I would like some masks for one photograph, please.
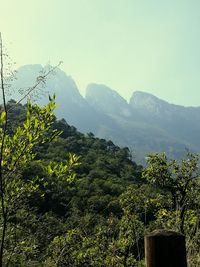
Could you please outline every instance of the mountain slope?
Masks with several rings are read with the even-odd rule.
[[[64,118],[69,124],[73,125],[80,131],[85,133],[92,132],[99,137],[113,140],[116,144],[129,147],[134,153],[136,160],[142,161],[145,157],[146,153],[165,151],[171,156],[179,157],[185,150],[185,148],[189,148],[195,151],[200,149],[200,124],[198,123],[200,118],[200,107],[185,107],[171,104],[152,95],[147,93],[138,91],[133,93],[129,103],[124,99],[114,90],[102,84],[89,84],[87,88],[85,98],[81,95],[73,79],[58,68],[54,73],[48,77],[45,88],[39,88],[36,92],[38,96],[37,100],[39,104],[45,104],[48,100],[48,94],[56,94],[56,98],[59,106],[56,111],[56,115],[59,119]],[[28,87],[34,84],[36,77],[49,68],[49,66],[42,67],[41,65],[27,65],[18,69],[18,79],[14,82],[13,87]],[[14,99],[20,99],[19,94],[14,94]]]
[[[86,99],[89,104],[97,110],[108,115],[118,115],[123,117],[129,117],[131,114],[128,103],[115,91],[104,85],[100,84],[96,84],[92,83],[94,84],[89,84],[86,89]]]
[[[43,83],[34,90],[34,94],[31,95],[32,99],[41,105],[47,104],[50,95],[56,94],[56,102],[58,103],[58,107],[55,112],[55,114],[59,119],[64,118],[68,123],[76,126],[80,131],[85,132],[90,132],[94,131],[94,128],[99,128],[99,132],[102,132],[107,126],[105,125],[111,125],[108,127],[115,127],[109,117],[105,115],[100,113],[91,107],[84,98],[80,94],[76,84],[72,78],[64,73],[63,71],[58,68],[50,74],[47,78],[45,85],[45,87]],[[19,68],[17,72],[17,78],[12,85],[12,91],[14,92],[12,96],[15,100],[19,100],[26,91],[34,85],[36,84],[38,76],[42,75],[49,70],[50,66],[43,67],[40,65],[26,65]],[[99,127],[99,121],[101,121],[101,127]],[[22,102],[25,103],[26,99]],[[15,90],[18,88],[19,90]]]
[[[146,153],[155,152],[165,151],[172,156],[178,157],[180,155],[188,148],[195,150],[196,148],[200,149],[200,143],[198,139],[200,128],[196,122],[197,118],[200,118],[200,108],[187,108],[170,104],[150,94],[142,92],[135,92],[132,96],[129,104],[111,89],[103,85],[90,85],[89,90],[89,98],[86,93],[86,100],[94,107],[110,116],[117,125],[119,130],[117,134],[107,133],[109,137],[112,137],[112,140],[119,144],[127,146],[132,149],[137,158],[144,158]],[[128,116],[124,116],[123,112],[120,111],[125,109],[128,111]],[[192,129],[196,129],[193,133]],[[105,135],[103,137],[108,138]]]

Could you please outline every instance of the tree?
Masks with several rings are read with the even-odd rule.
[[[166,153],[149,155],[147,162],[147,166],[143,172],[143,177],[151,184],[158,189],[160,189],[167,193],[171,193],[172,210],[178,211],[179,215],[179,229],[181,233],[184,233],[186,211],[190,208],[195,208],[198,213],[198,199],[200,188],[200,180],[199,159],[199,155],[187,152],[186,157],[180,161],[174,160],[168,160]]]
[[[0,78],[3,103],[0,109],[0,241],[0,267],[9,265],[16,246],[16,217],[17,211],[24,205],[26,197],[38,189],[37,179],[27,180],[22,179],[22,171],[29,163],[33,161],[36,155],[34,150],[36,146],[55,140],[59,136],[61,132],[56,129],[52,129],[52,125],[55,120],[54,114],[53,114],[55,107],[55,96],[49,99],[49,103],[45,107],[40,107],[36,104],[34,105],[29,102],[27,103],[25,120],[24,120],[16,127],[12,129],[9,128],[9,112],[18,105],[14,102],[8,109],[6,98],[6,79],[4,71],[4,54],[1,33],[0,34]],[[74,155],[70,155],[68,160],[63,163],[56,163],[52,161],[46,166],[44,168],[46,172],[50,176],[54,176],[67,182],[69,182],[75,178],[75,175],[73,171],[73,166],[77,164],[78,158]],[[44,83],[46,78],[50,72],[48,72],[42,76],[38,77],[36,84],[31,88],[28,91],[18,102],[19,103],[41,83]],[[11,240],[13,235],[13,243]],[[8,228],[10,233],[8,235]]]

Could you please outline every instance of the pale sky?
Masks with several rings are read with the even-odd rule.
[[[76,81],[80,91],[84,96],[84,91],[87,84],[92,82],[105,84],[120,93],[125,99],[129,99],[133,92],[139,90],[151,93],[172,103],[185,105],[200,106],[200,0],[0,0],[0,29],[2,33],[4,42],[12,59],[17,62],[17,66],[36,63],[44,65],[49,62],[53,65],[63,60],[61,68]]]

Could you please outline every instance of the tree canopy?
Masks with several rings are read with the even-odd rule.
[[[178,161],[168,159],[165,154],[155,154],[148,157],[146,167],[139,166],[132,159],[128,148],[121,148],[106,140],[97,138],[91,132],[85,135],[77,131],[75,127],[68,125],[65,120],[58,121],[52,114],[51,121],[48,127],[44,127],[43,138],[38,140],[31,148],[31,156],[22,162],[15,175],[8,181],[13,183],[9,192],[14,192],[12,195],[13,199],[9,201],[9,213],[5,243],[5,262],[9,262],[10,266],[79,266],[144,266],[144,251],[143,238],[145,234],[156,228],[162,228],[184,232],[186,236],[189,261],[192,266],[197,266],[199,262],[198,254],[199,248],[199,180],[198,155],[187,153],[185,159]],[[47,109],[29,104],[24,106],[11,101],[8,106],[15,106],[16,112],[10,113],[9,123],[13,126],[9,128],[8,136],[12,141],[17,131],[22,135],[23,130],[17,128],[26,129],[27,117],[38,112],[40,122],[34,122],[34,116],[30,116],[31,121],[32,137],[24,134],[16,146],[20,146],[16,153],[21,151],[23,142],[33,142],[35,134],[33,130],[43,123],[48,123],[47,119],[41,120],[42,114],[47,115]],[[11,150],[10,158],[15,155]],[[53,103],[49,104],[53,107]]]

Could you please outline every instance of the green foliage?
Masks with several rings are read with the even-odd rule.
[[[22,217],[21,211],[25,210],[26,211],[29,198],[36,193],[42,197],[40,186],[41,179],[40,181],[37,176],[30,179],[23,177],[23,171],[35,158],[37,153],[35,149],[40,144],[48,143],[57,139],[61,132],[56,129],[52,129],[52,125],[55,119],[53,112],[55,107],[55,97],[44,107],[40,107],[37,105],[33,105],[29,102],[26,107],[26,115],[23,121],[12,130],[7,132],[4,125],[7,125],[7,117],[4,111],[1,112],[0,121],[0,136],[1,158],[1,204],[0,208],[1,220],[0,234],[2,238],[3,242],[1,245],[2,256],[4,252],[3,260],[4,264],[10,264],[14,265],[18,264],[22,266],[22,261],[31,258],[30,255],[34,254],[33,243],[27,240],[31,237],[30,236],[24,237],[25,239],[21,240],[20,230]],[[43,171],[45,174],[61,180],[67,184],[73,181],[75,177],[73,167],[78,165],[78,158],[74,154],[70,154],[67,160],[59,164],[52,161],[48,164],[43,166]],[[16,255],[17,250],[21,257]],[[24,253],[20,253],[21,249]]]
[[[73,170],[74,167],[79,165],[80,164],[78,160],[79,160],[79,157],[74,154],[69,153],[68,158],[67,160],[58,163],[53,161],[50,161],[47,166],[44,166],[44,169],[49,176],[54,176],[60,179],[63,179],[69,183],[73,182],[76,176],[76,174]]]
[[[28,163],[34,159],[35,155],[33,148],[40,143],[45,143],[59,135],[59,131],[52,131],[50,135],[46,136],[47,131],[49,130],[53,122],[53,111],[56,104],[52,101],[45,107],[41,108],[37,105],[32,105],[28,102],[27,109],[26,119],[23,124],[18,126],[12,135],[2,132],[4,131],[2,127],[0,129],[0,145],[2,148],[2,156],[3,154],[1,165],[2,170],[4,194],[5,208],[11,209],[10,203],[17,205],[18,199],[22,197],[26,194],[29,195],[33,191],[37,190],[37,186],[33,180],[28,183],[24,182],[21,178],[21,171],[26,167]],[[1,114],[2,124],[5,124],[5,115],[3,111]],[[2,147],[2,142],[4,143]]]
[[[182,159],[179,163],[175,160],[168,160],[165,154],[160,154],[150,155],[147,162],[147,168],[143,172],[143,177],[153,185],[162,190],[166,192],[171,194],[172,207],[171,208],[179,213],[179,228],[182,233],[184,233],[185,219],[185,214],[188,208],[197,206],[199,202],[198,196],[200,191],[200,183],[199,185],[200,178],[200,174],[198,164],[199,159],[197,154],[193,154],[188,152],[185,159]]]
[[[155,211],[155,220],[152,221],[150,225],[150,229],[160,228],[173,230],[183,232],[186,236],[186,242],[188,254],[188,261],[190,262],[190,266],[198,266],[200,262],[199,259],[199,253],[200,245],[198,241],[199,237],[199,227],[200,225],[199,220],[200,200],[199,196],[200,190],[200,181],[199,158],[198,154],[187,152],[186,157],[179,161],[173,160],[168,160],[165,154],[158,154],[150,155],[147,162],[147,166],[143,173],[143,177],[153,186],[154,190],[158,191],[169,200],[160,203],[159,209]]]
[[[199,266],[199,210],[200,206],[199,191],[199,180],[198,155],[188,153],[185,159],[178,161],[168,159],[165,154],[149,155],[146,168],[137,165],[132,160],[128,149],[115,146],[112,142],[97,138],[92,134],[85,135],[78,132],[74,127],[70,126],[63,120],[57,121],[53,114],[53,105],[46,109],[33,106],[29,103],[26,107],[21,105],[16,105],[17,115],[13,112],[9,118],[10,128],[6,135],[5,153],[9,153],[5,158],[4,177],[9,174],[9,179],[6,180],[6,202],[9,209],[6,241],[5,246],[5,262],[9,262],[8,266],[37,266],[110,267],[144,267],[144,249],[143,238],[146,233],[158,228],[173,229],[179,231],[182,225],[186,236],[188,256],[190,267]],[[13,162],[20,152],[25,154],[17,161],[15,169]],[[15,102],[9,102],[10,106],[15,105]],[[4,123],[4,114],[0,122]],[[29,113],[25,115],[28,108]],[[46,115],[50,112],[51,116]]]

